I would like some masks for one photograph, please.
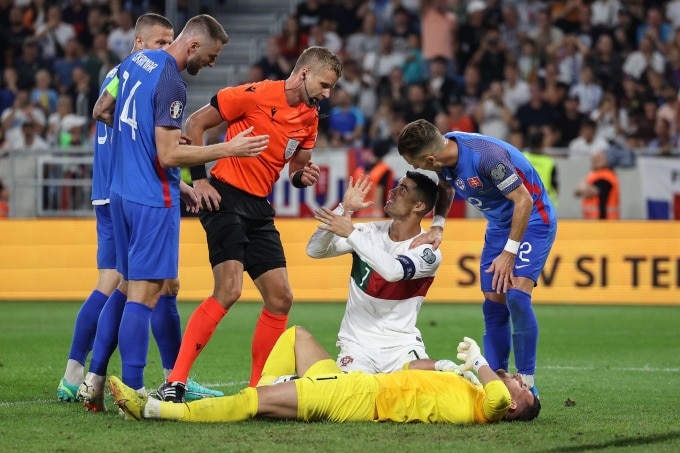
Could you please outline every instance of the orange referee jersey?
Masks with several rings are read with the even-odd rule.
[[[211,172],[213,177],[256,196],[265,197],[271,193],[274,183],[279,179],[281,171],[298,148],[310,149],[314,147],[318,129],[318,117],[316,108],[307,106],[303,103],[295,107],[288,106],[286,100],[283,81],[265,81],[222,89],[217,94],[217,101],[221,117],[228,122],[226,141],[251,126],[254,127],[253,135],[269,134],[269,145],[258,157],[228,157],[219,159]]]

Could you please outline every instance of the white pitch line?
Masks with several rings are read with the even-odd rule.
[[[656,368],[646,365],[643,367],[608,367],[607,370],[610,371],[622,371],[645,372],[680,372],[680,368]],[[602,369],[602,367],[584,367],[562,366],[558,365],[554,366],[543,366],[537,365],[537,369],[562,370],[588,371],[592,371]]]

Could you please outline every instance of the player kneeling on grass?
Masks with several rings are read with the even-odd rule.
[[[357,372],[343,373],[331,357],[308,331],[298,326],[290,328],[281,336],[271,353],[263,371],[262,378],[296,373],[301,378],[274,385],[247,388],[235,395],[184,403],[163,402],[142,396],[113,376],[110,380],[110,388],[118,406],[130,417],[136,419],[165,419],[196,422],[234,422],[253,418],[290,419],[305,421],[329,420],[338,422],[359,421],[378,421],[439,423],[491,423],[499,421],[531,420],[537,417],[540,410],[540,402],[526,387],[519,376],[513,376],[500,369],[495,373],[488,365],[475,341],[466,337],[458,346],[458,359],[465,361],[459,368],[464,371],[474,369],[482,385],[477,385],[457,373],[436,371],[432,360],[414,361],[408,370],[374,375]]]

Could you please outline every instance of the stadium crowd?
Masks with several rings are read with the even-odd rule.
[[[281,33],[267,37],[264,55],[250,67],[247,81],[287,78],[298,55],[309,45],[324,46],[342,56],[345,72],[333,97],[320,106],[322,117],[319,147],[378,150],[381,154],[393,148],[400,127],[420,117],[434,123],[443,133],[452,130],[478,132],[508,141],[523,150],[534,133],[541,132],[542,148],[566,156],[591,156],[605,151],[610,167],[634,165],[634,154],[679,157],[680,0],[575,0],[553,1],[527,0],[303,0],[283,22]],[[0,149],[43,149],[75,146],[92,143],[92,108],[103,76],[129,53],[134,40],[134,24],[138,15],[147,11],[163,14],[164,1],[94,0],[0,0]]]

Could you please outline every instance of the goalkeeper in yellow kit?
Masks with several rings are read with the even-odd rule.
[[[256,418],[289,419],[308,421],[327,420],[340,422],[355,421],[378,421],[440,423],[491,423],[499,421],[533,420],[540,412],[540,403],[518,377],[501,370],[494,372],[488,365],[475,341],[466,337],[458,346],[458,358],[465,362],[459,368],[450,361],[418,360],[409,363],[403,371],[374,375],[357,372],[343,373],[330,356],[306,329],[296,326],[288,329],[278,340],[267,361],[258,387],[244,389],[236,395],[206,399],[184,403],[163,402],[138,394],[113,375],[109,384],[116,403],[132,419],[167,419],[196,422],[230,422]],[[463,371],[473,369],[478,375],[481,386],[465,378]],[[298,379],[271,385],[278,376],[298,375]],[[440,372],[435,369],[445,369],[456,372]]]

